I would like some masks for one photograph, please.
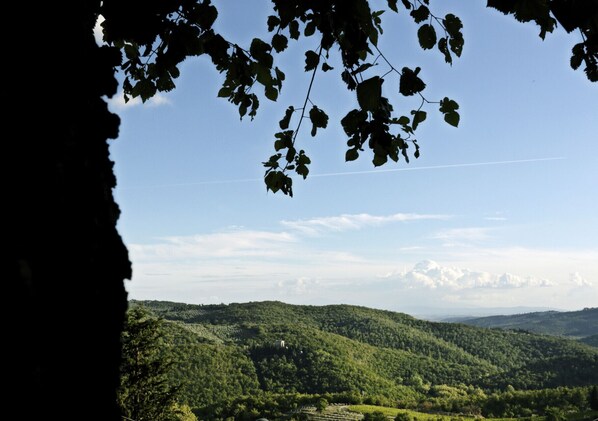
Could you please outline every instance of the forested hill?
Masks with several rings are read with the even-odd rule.
[[[251,394],[258,391],[281,393],[352,393],[408,401],[438,385],[478,387],[484,389],[502,389],[510,385],[518,389],[534,389],[563,386],[578,386],[598,384],[598,349],[571,340],[522,332],[480,328],[461,324],[426,322],[404,314],[347,305],[321,306],[298,306],[275,302],[260,302],[224,305],[191,305],[169,302],[145,301],[132,304],[142,304],[168,321],[169,334],[165,341],[172,351],[178,367],[178,376],[185,379],[185,393],[192,406],[205,406],[227,397]]]
[[[481,327],[511,329],[520,329],[536,333],[558,336],[573,338],[583,338],[598,334],[598,308],[587,308],[581,311],[563,312],[551,311],[502,316],[493,316],[463,320],[461,323]]]

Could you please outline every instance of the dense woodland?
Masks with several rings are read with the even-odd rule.
[[[132,303],[132,307],[143,305],[163,320],[160,344],[162,351],[173,363],[169,382],[178,388],[179,401],[190,406],[201,419],[254,419],[263,416],[277,417],[304,405],[314,404],[323,397],[328,402],[362,403],[420,410],[426,412],[446,412],[499,417],[542,415],[550,408],[573,412],[589,409],[591,387],[598,384],[598,349],[573,340],[527,332],[480,328],[459,324],[426,322],[404,314],[345,305],[325,306],[297,306],[273,302],[205,306],[153,301]]]
[[[596,338],[588,341],[595,343],[598,336],[598,308],[587,308],[579,311],[563,312],[553,311],[539,312],[502,316],[493,316],[469,319],[463,320],[462,323],[480,327],[492,327],[508,329],[521,329],[536,333],[582,339],[593,336]]]

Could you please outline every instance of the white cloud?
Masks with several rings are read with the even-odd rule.
[[[529,276],[525,277],[519,276],[509,273],[497,274],[481,271],[473,271],[469,269],[456,267],[443,266],[431,260],[426,260],[416,264],[412,270],[398,273],[390,273],[386,275],[387,278],[410,289],[415,288],[422,288],[455,290],[474,289],[482,288],[489,289],[507,289],[529,287],[547,287],[555,284],[545,279],[539,279]]]
[[[583,268],[585,277],[589,279],[598,279],[598,249],[552,249],[512,246],[508,247],[475,247],[449,250],[443,254],[442,260],[463,267],[473,266],[483,268],[487,271],[498,273],[504,271],[507,266],[509,272],[518,273],[533,273],[535,277],[553,278],[563,282],[568,280],[570,274]]]
[[[404,222],[420,220],[445,220],[451,218],[446,215],[424,214],[400,213],[382,216],[372,215],[363,213],[361,214],[344,214],[339,216],[315,218],[305,220],[281,221],[282,225],[289,229],[297,231],[307,235],[317,235],[329,231],[334,231],[338,232],[350,230],[357,230],[369,226],[379,226],[390,223],[397,222]]]
[[[307,295],[311,294],[315,292],[320,283],[317,279],[306,277],[302,277],[292,280],[278,281],[277,286],[283,295]]]
[[[468,227],[466,228],[457,228],[441,230],[432,236],[432,238],[442,240],[451,245],[458,244],[465,242],[479,242],[490,238],[489,233],[496,228],[480,227]]]
[[[151,107],[156,107],[166,105],[171,105],[172,103],[170,99],[164,95],[160,93],[158,93],[151,98],[145,103],[138,97],[129,99],[129,101],[125,102],[123,91],[121,90],[111,98],[107,100],[109,106],[112,110],[117,111],[141,105]]]
[[[594,284],[582,276],[581,276],[579,272],[575,272],[570,274],[569,281],[576,286],[581,287],[590,286],[590,287]]]
[[[138,262],[153,262],[166,261],[170,262],[211,258],[249,257],[269,257],[284,256],[287,250],[286,246],[296,241],[292,235],[284,232],[278,233],[263,231],[241,231],[234,231],[203,235],[172,237],[163,238],[159,244],[133,244],[128,247],[133,259]]]
[[[272,299],[307,304],[350,303],[394,310],[417,307],[475,306],[488,307],[519,306],[538,306],[575,309],[594,305],[598,296],[598,288],[588,280],[598,279],[598,250],[550,250],[515,247],[477,247],[447,248],[425,244],[425,234],[420,245],[405,243],[403,238],[381,244],[369,240],[369,232],[359,233],[359,241],[344,241],[343,235],[313,237],[319,233],[364,229],[398,221],[449,218],[444,216],[404,214],[381,216],[360,214],[286,222],[277,230],[252,230],[240,227],[233,227],[217,233],[160,238],[150,244],[129,244],[134,270],[134,280],[127,286],[133,298],[169,299],[186,302],[205,302],[212,295],[222,302],[235,302]],[[446,230],[446,236],[459,235],[471,238],[483,238],[485,231]],[[441,263],[424,259],[430,257]]]

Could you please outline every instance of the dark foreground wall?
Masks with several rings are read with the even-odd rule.
[[[10,354],[6,369],[16,375],[7,379],[14,401],[7,403],[25,419],[87,419],[120,420],[115,398],[120,354],[119,338],[127,303],[123,282],[132,275],[127,251],[116,229],[119,210],[113,199],[112,190],[116,183],[106,141],[118,135],[119,118],[108,111],[102,95],[111,95],[117,90],[113,67],[120,61],[119,53],[107,48],[98,48],[91,32],[100,1],[79,1],[70,2],[22,2],[11,6],[2,14],[18,26],[5,40],[4,74],[10,74],[3,83],[10,94],[10,112],[4,118],[4,143],[9,146],[3,153],[8,196],[3,201],[7,210],[8,254],[3,271],[9,282],[8,294],[4,295],[6,325],[11,339],[5,342]]]

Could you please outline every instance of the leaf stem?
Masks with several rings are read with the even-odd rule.
[[[307,108],[308,102],[311,102],[310,97],[311,92],[317,71],[318,67],[317,65],[313,70],[312,74],[303,106],[301,109],[301,115],[293,136],[293,146],[294,146],[297,135],[301,126],[302,122],[305,117],[305,111]],[[318,57],[321,57],[322,49],[321,43],[318,52]]]

